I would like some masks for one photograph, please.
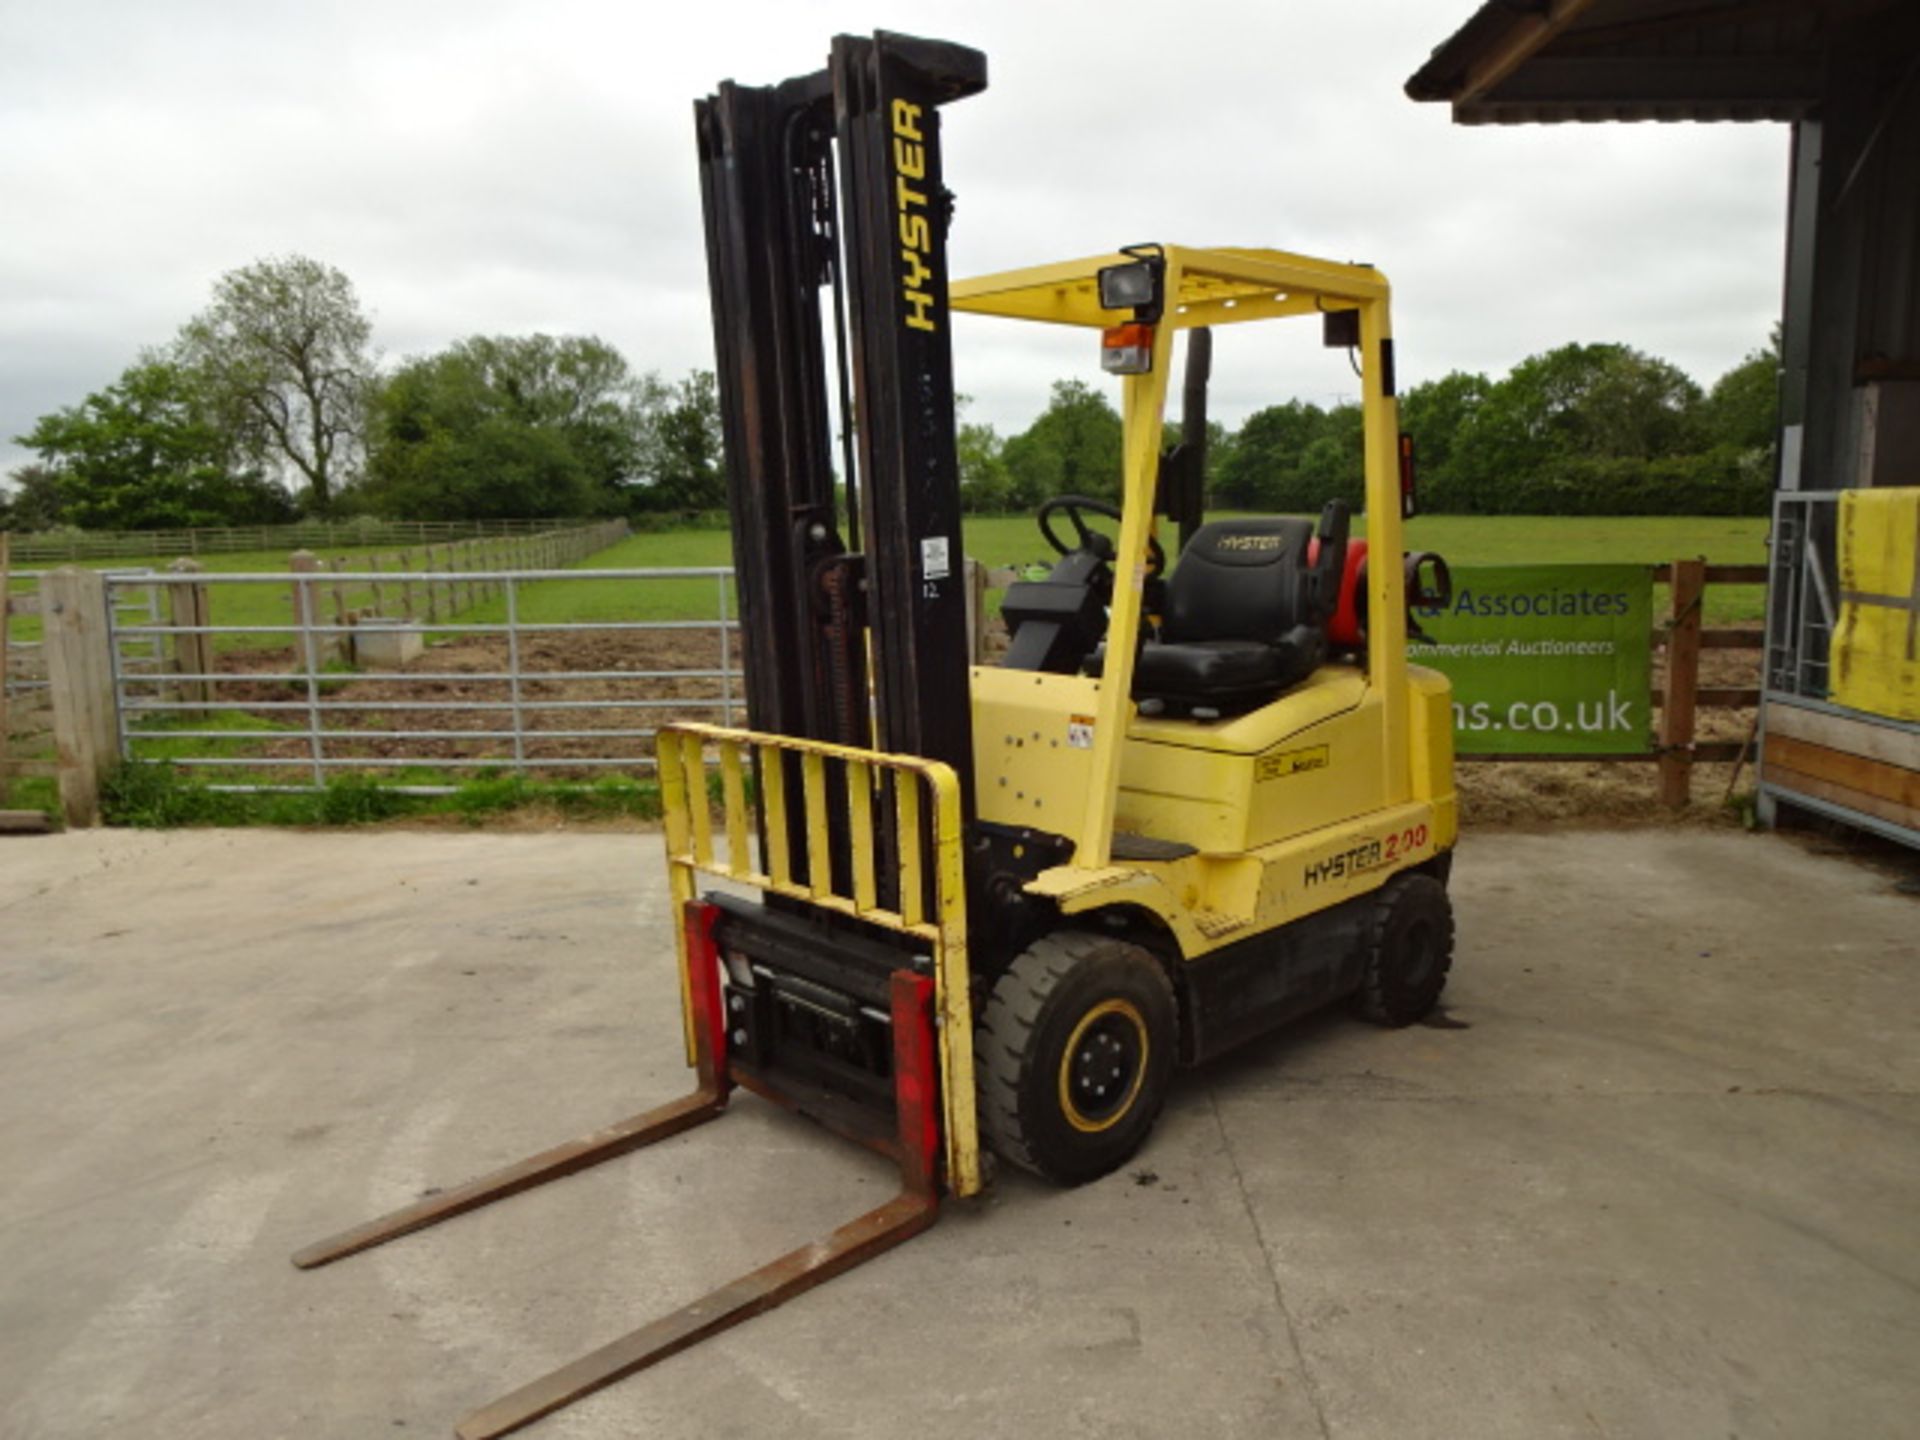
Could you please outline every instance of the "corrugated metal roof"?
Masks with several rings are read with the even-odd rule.
[[[1820,99],[1828,43],[1834,30],[1914,0],[1487,0],[1406,84],[1415,100],[1451,102],[1455,121],[1463,124],[1641,120],[1742,121],[1793,120],[1807,113]]]

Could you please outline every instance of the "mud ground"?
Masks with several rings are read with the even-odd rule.
[[[704,672],[722,668],[718,636],[691,630],[659,632],[612,631],[535,634],[523,639],[521,702],[527,713],[526,761],[542,779],[582,779],[581,767],[539,767],[540,760],[631,757],[650,753],[650,742],[640,736],[591,733],[647,729],[674,719],[723,723],[728,686]],[[1656,766],[1645,762],[1484,763],[1464,760],[1457,769],[1464,819],[1470,825],[1630,824],[1735,825],[1742,812],[1728,801],[1753,787],[1750,765],[1704,764],[1695,767],[1692,804],[1683,812],[1668,811],[1659,804]],[[331,712],[325,723],[341,730],[429,732],[401,739],[375,735],[330,741],[329,755],[436,761],[513,755],[510,742],[462,736],[462,732],[507,728],[503,710],[380,708],[401,701],[503,705],[514,695],[508,682],[471,678],[508,671],[505,637],[471,636],[433,647],[406,668],[410,680],[328,678],[325,701],[367,708]],[[1704,687],[1749,687],[1757,684],[1757,651],[1709,650],[1702,653],[1700,683]],[[219,700],[237,710],[262,701],[304,701],[304,685],[236,680],[220,685]],[[1699,740],[1749,742],[1753,710],[1701,710]],[[293,663],[288,650],[225,652],[220,665],[237,674],[286,671]],[[260,744],[258,752],[299,764],[309,755],[306,739],[298,736]],[[666,702],[606,709],[543,709],[543,701]],[[732,685],[734,723],[745,723],[744,703],[737,676]],[[541,680],[540,672],[620,678]],[[299,714],[261,709],[261,718],[286,720]],[[1657,664],[1652,681],[1657,695],[1665,677]],[[541,738],[541,731],[582,732]]]

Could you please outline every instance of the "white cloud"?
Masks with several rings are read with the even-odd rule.
[[[1463,129],[1400,93],[1405,79],[1470,10],[1468,0],[1272,0],[1165,7],[1023,3],[848,5],[744,0],[700,7],[576,0],[541,5],[347,2],[323,7],[93,1],[5,9],[0,35],[0,470],[25,458],[4,439],[104,383],[203,305],[218,274],[263,255],[301,251],[352,275],[388,355],[414,354],[476,332],[589,332],[613,341],[639,367],[679,373],[712,357],[690,104],[723,77],[759,84],[820,65],[833,32],[902,28],[976,44],[989,54],[990,90],[948,112],[948,180],[960,197],[952,254],[959,274],[1096,251],[1137,239],[1269,245],[1377,263],[1394,279],[1404,381],[1464,368],[1494,371],[1565,340],[1620,340],[1660,354],[1707,382],[1763,340],[1778,309],[1787,150],[1783,127],[1618,126]],[[1016,429],[1037,409],[1052,378],[1097,372],[1085,338],[963,326],[959,371],[977,417]],[[1345,362],[1302,335],[1222,342],[1216,410],[1228,422],[1271,400],[1345,392]]]

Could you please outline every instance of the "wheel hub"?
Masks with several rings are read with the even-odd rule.
[[[1064,1050],[1060,1073],[1060,1101],[1064,1116],[1075,1129],[1090,1133],[1108,1129],[1127,1113],[1138,1095],[1145,1075],[1148,1044],[1144,1019],[1131,1001],[1112,999],[1095,1006],[1081,1019]]]

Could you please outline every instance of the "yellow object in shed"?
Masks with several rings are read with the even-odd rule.
[[[1832,646],[1831,697],[1836,704],[1905,721],[1920,722],[1920,487],[1850,490],[1841,497],[1839,545],[1841,611]]]

